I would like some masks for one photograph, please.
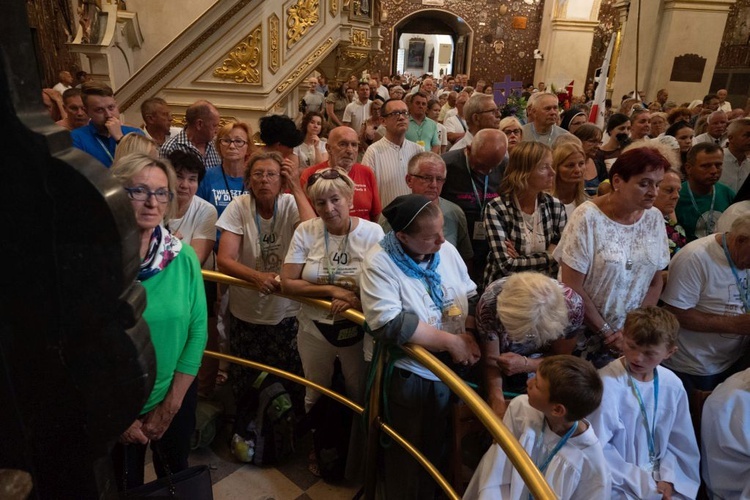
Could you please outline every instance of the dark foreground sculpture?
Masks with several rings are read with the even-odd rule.
[[[33,45],[26,20],[25,1],[8,2],[0,19],[0,227],[0,258],[4,264],[0,279],[0,469],[20,469],[31,474],[34,487],[31,498],[107,498],[115,494],[109,452],[118,435],[136,418],[152,387],[155,360],[147,326],[140,316],[145,306],[145,291],[134,282],[138,266],[138,242],[132,208],[121,187],[103,166],[89,156],[72,149],[69,134],[53,124],[42,106]]]

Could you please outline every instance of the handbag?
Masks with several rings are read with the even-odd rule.
[[[193,466],[177,473],[168,475],[138,487],[128,490],[124,495],[124,499],[153,498],[163,498],[185,500],[213,500],[212,485],[210,471],[207,465]]]
[[[363,328],[350,320],[344,319],[340,319],[331,324],[312,320],[313,322],[329,343],[336,347],[348,347],[356,344],[362,340],[365,332]]]

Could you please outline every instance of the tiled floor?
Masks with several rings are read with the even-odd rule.
[[[190,465],[210,465],[215,500],[348,500],[354,498],[362,485],[345,482],[330,484],[312,475],[308,470],[308,455],[312,447],[312,438],[309,433],[298,442],[294,455],[284,463],[277,467],[259,467],[238,462],[232,456],[228,445],[231,434],[230,424],[225,424],[210,447],[199,449],[191,453]],[[217,394],[216,398],[225,401],[232,411],[231,391],[221,390]],[[147,467],[145,481],[151,481],[156,477],[151,465]]]

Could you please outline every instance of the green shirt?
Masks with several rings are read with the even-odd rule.
[[[705,195],[697,195],[692,192],[695,202],[694,206],[691,196],[687,180],[682,185],[678,202],[675,211],[678,221],[685,231],[688,242],[695,240],[699,237],[706,236],[706,224],[710,217],[709,213],[713,196],[711,192]],[[714,186],[715,193],[713,223],[715,228],[721,213],[731,205],[735,195],[734,191],[718,181]],[[696,226],[698,225],[699,235],[696,237]]]
[[[170,388],[175,371],[189,375],[197,375],[207,340],[207,309],[204,286],[199,262],[194,250],[184,243],[177,257],[160,272],[142,283],[146,291],[147,303],[143,316],[149,326],[157,363],[156,380],[152,391],[141,412],[143,414],[151,410],[163,400]]]
[[[422,121],[421,125],[416,122],[413,117],[409,117],[409,127],[406,134],[406,139],[416,143],[423,147],[425,151],[430,152],[434,146],[440,146],[440,140],[438,136],[438,131],[436,122],[426,117]]]

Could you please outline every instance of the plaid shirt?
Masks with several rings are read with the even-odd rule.
[[[185,129],[182,129],[178,134],[170,138],[160,149],[160,157],[167,158],[173,151],[178,150],[195,154],[202,159],[206,169],[221,166],[222,161],[212,141],[209,142],[206,147],[206,154],[202,155],[198,149],[191,143],[187,136]]]
[[[502,195],[489,202],[484,211],[483,222],[487,235],[490,251],[484,273],[484,287],[497,279],[517,272],[528,271],[537,271],[552,277],[557,276],[558,264],[547,251],[512,258],[508,255],[505,240],[511,241],[519,254],[524,247],[523,215],[513,200],[513,195]],[[538,208],[545,241],[545,247],[559,242],[563,230],[567,222],[567,217],[564,206],[559,200],[546,193],[541,193],[538,198]]]

